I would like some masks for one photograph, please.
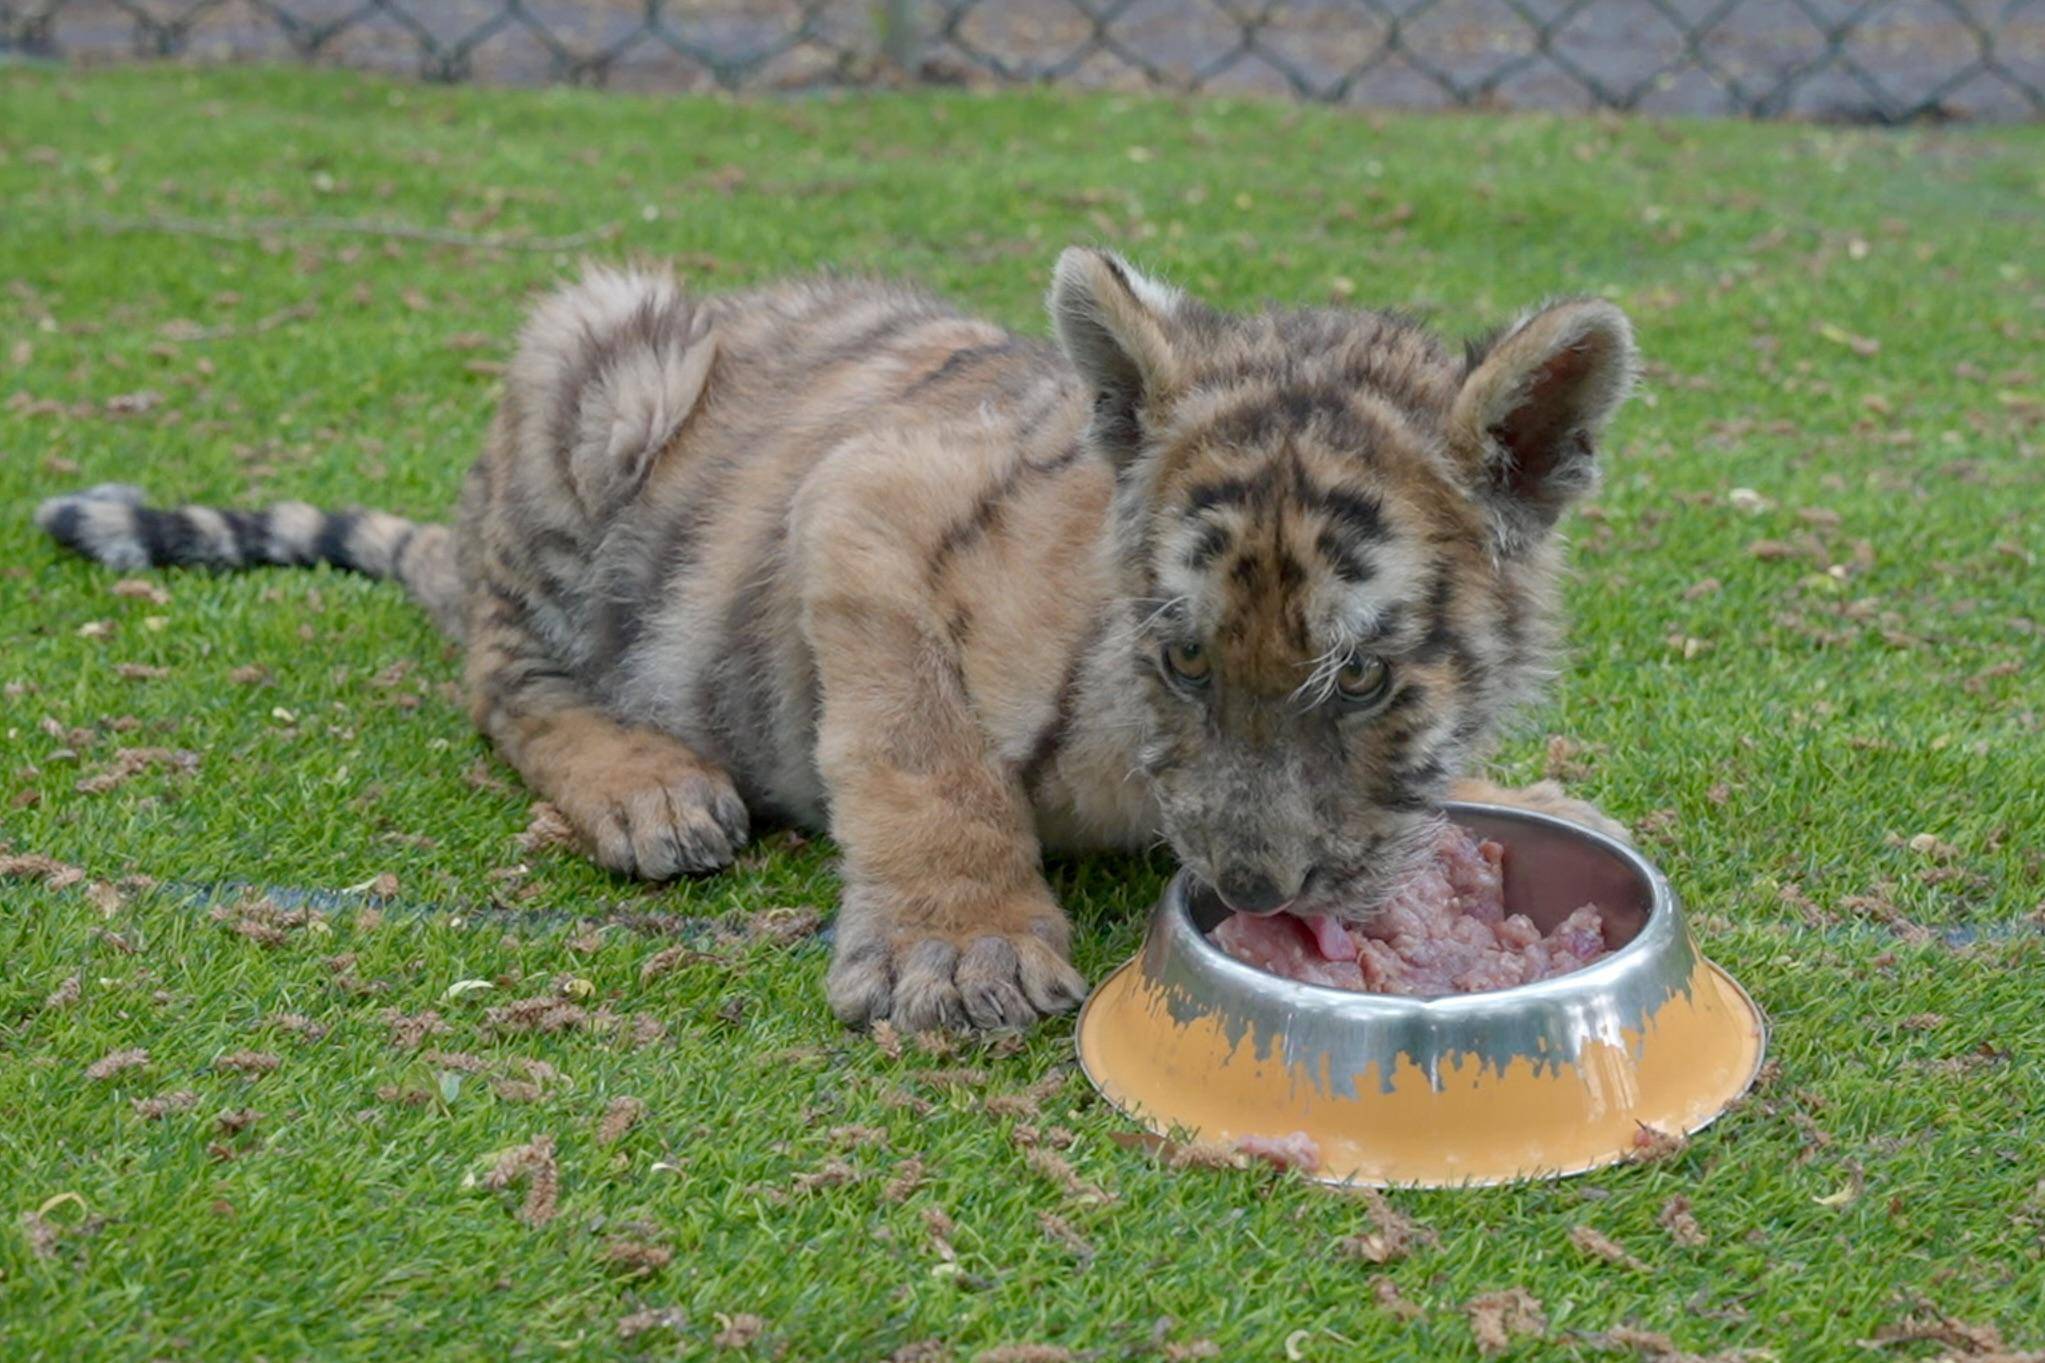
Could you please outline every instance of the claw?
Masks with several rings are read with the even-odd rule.
[[[892,928],[888,913],[863,891],[849,888],[839,918],[837,947],[827,978],[827,995],[835,1015],[848,1024],[861,1027],[884,1019],[903,1030],[1016,1030],[1075,1006],[1085,994],[1085,982],[1064,957],[1065,924],[1053,906],[1033,911],[1018,931],[976,933],[960,942],[944,934]]]

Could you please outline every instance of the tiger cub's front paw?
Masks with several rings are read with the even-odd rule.
[[[905,1030],[1018,1029],[1075,1006],[1085,995],[1086,983],[1068,961],[1069,924],[1049,897],[1023,896],[995,900],[968,913],[949,914],[943,926],[920,921],[878,887],[848,886],[841,903],[834,954],[827,980],[827,997],[836,1016],[855,1027],[885,1020]]]
[[[603,754],[605,760],[589,762],[575,780],[564,782],[555,802],[599,865],[615,872],[652,880],[711,873],[728,867],[749,837],[748,811],[727,776],[681,747],[645,737],[628,750]]]

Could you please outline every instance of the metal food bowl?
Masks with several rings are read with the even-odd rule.
[[[1227,911],[1183,871],[1171,882],[1150,921],[1141,954],[1117,969],[1086,1003],[1077,1026],[1080,1061],[1095,1087],[1121,1111],[1162,1136],[1225,1144],[1304,1133],[1318,1146],[1320,1180],[1384,1186],[1466,1186],[1581,1173],[1626,1159],[1657,1133],[1691,1133],[1710,1123],[1751,1085],[1766,1048],[1766,1020],[1744,990],[1696,949],[1675,893],[1652,863],[1621,842],[1556,817],[1502,805],[1450,804],[1448,817],[1477,836],[1505,845],[1505,906],[1547,930],[1587,901],[1602,908],[1609,954],[1579,971],[1506,990],[1426,998],[1379,995],[1289,981],[1227,956],[1205,935]]]

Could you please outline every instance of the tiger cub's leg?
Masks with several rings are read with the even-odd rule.
[[[907,1029],[1019,1027],[1078,1003],[1085,983],[1068,962],[1069,925],[1042,877],[1031,809],[1017,775],[999,762],[972,713],[950,642],[914,609],[889,602],[885,574],[875,574],[856,589],[808,599],[806,619],[823,687],[817,758],[830,795],[831,830],[845,855],[845,883],[826,993],[837,1016],[852,1025],[887,1019]]]
[[[559,808],[596,862],[610,870],[653,880],[712,872],[728,866],[749,835],[748,812],[726,773],[674,737],[655,730],[621,725],[594,707],[566,670],[558,667],[523,624],[517,608],[501,597],[475,621],[468,658],[468,679],[475,721],[533,790]]]

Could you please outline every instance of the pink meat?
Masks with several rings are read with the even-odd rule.
[[[1235,1148],[1241,1154],[1266,1161],[1282,1169],[1293,1168],[1308,1174],[1319,1170],[1321,1158],[1317,1143],[1306,1132],[1293,1132],[1288,1135],[1276,1137],[1246,1136],[1236,1141]]]
[[[1355,990],[1422,997],[1508,988],[1577,970],[1606,954],[1601,911],[1594,905],[1580,906],[1545,936],[1526,916],[1504,913],[1504,848],[1496,842],[1481,842],[1455,825],[1445,825],[1432,862],[1418,870],[1367,923],[1331,932],[1284,913],[1259,917],[1235,913],[1216,927],[1212,938],[1230,956],[1289,979]]]
[[[1213,938],[1229,955],[1274,974],[1299,981],[1357,990],[1365,987],[1364,976],[1354,961],[1329,960],[1319,953],[1312,933],[1301,920],[1287,913],[1262,916],[1234,914],[1215,928]]]

